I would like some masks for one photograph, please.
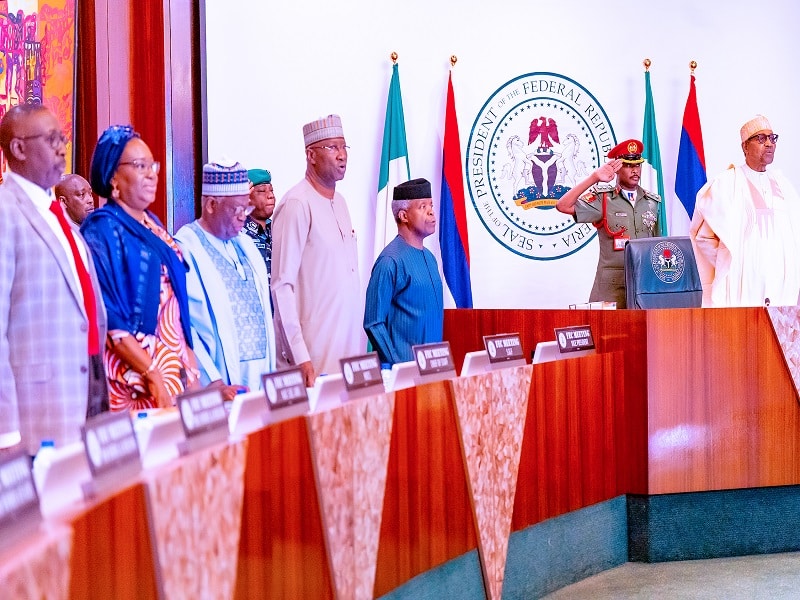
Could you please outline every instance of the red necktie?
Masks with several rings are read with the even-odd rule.
[[[99,335],[97,323],[96,301],[91,279],[79,251],[71,229],[64,216],[62,207],[57,200],[53,200],[49,208],[56,217],[69,243],[73,256],[83,296],[84,305],[88,320],[88,355],[95,355],[99,353]]]

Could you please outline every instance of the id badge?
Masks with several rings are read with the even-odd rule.
[[[614,247],[614,251],[623,251],[626,245],[629,240],[629,236],[620,236],[613,239]]]

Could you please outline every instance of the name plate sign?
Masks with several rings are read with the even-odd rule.
[[[176,398],[182,425],[186,439],[178,443],[178,449],[181,456],[212,445],[224,442],[228,439],[229,431],[229,424],[228,415],[224,405],[220,388],[207,388],[196,392],[184,393]]]
[[[197,392],[185,393],[177,397],[177,403],[185,435],[187,439],[198,436],[212,430],[220,428],[227,429],[228,423],[227,416],[220,389],[205,389]]]
[[[418,367],[420,376],[424,376],[449,371],[455,371],[455,366],[453,360],[449,342],[446,341],[412,346],[412,350]]]
[[[129,412],[106,412],[91,418],[81,427],[81,433],[89,466],[93,477],[99,476],[123,466],[133,464],[135,470],[141,469],[140,455],[136,436]]]
[[[485,336],[483,337],[484,345],[488,355],[490,363],[499,363],[516,360],[524,360],[523,351],[519,333],[512,333],[508,334],[500,334]]]
[[[595,345],[593,339],[590,325],[582,325],[563,328],[555,328],[556,339],[558,344],[559,352],[564,353],[575,352],[595,349]]]
[[[41,520],[39,500],[31,471],[31,459],[21,448],[0,460],[0,547],[9,546],[22,535],[33,530]]]
[[[340,359],[341,370],[347,392],[358,390],[362,390],[374,386],[383,386],[383,380],[380,366],[380,361],[377,352],[343,359]]]
[[[283,370],[262,374],[262,386],[265,392],[269,408],[272,411],[290,407],[300,403],[305,403],[308,411],[308,395],[301,367],[291,367]]]

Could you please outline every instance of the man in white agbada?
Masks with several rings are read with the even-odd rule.
[[[220,380],[227,385],[245,387],[252,390],[261,389],[261,374],[275,370],[275,343],[270,302],[269,280],[264,260],[254,243],[242,230],[246,217],[254,209],[249,203],[249,182],[247,172],[240,163],[227,159],[203,166],[202,201],[202,214],[199,219],[182,227],[175,236],[179,243],[189,267],[187,282],[193,343],[201,373],[201,381],[204,385]]]
[[[348,152],[340,116],[329,115],[302,126],[307,164],[305,177],[287,192],[276,207],[273,218],[272,284],[279,366],[300,366],[307,387],[312,387],[318,374],[340,372],[339,359],[362,354],[366,346],[362,324],[364,301],[359,280],[357,241],[346,201],[336,189],[337,182],[343,179],[347,169]]]
[[[773,161],[778,138],[765,117],[758,115],[742,126],[740,134],[746,164],[736,167],[732,166],[698,191],[690,232],[702,281],[704,307],[783,305],[797,305],[800,289],[800,198],[789,180],[776,170],[767,168]]]

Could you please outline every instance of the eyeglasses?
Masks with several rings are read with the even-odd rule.
[[[747,139],[747,141],[755,140],[762,146],[768,138],[774,145],[778,141],[779,135],[774,133],[768,134],[759,133],[754,135]]]
[[[136,160],[121,162],[117,164],[122,165],[128,165],[133,166],[137,173],[144,174],[151,170],[153,174],[158,174],[160,170],[160,161],[149,161],[142,159],[136,159]]]
[[[53,149],[58,149],[61,144],[66,145],[68,138],[62,131],[54,130],[48,133],[43,133],[15,138],[24,141],[37,138],[44,138],[44,141]]]
[[[250,215],[254,211],[255,207],[251,205],[241,206],[241,205],[234,208],[234,216],[238,218],[243,216],[246,217]]]
[[[341,151],[348,152],[351,146],[345,145],[340,146],[338,145],[322,145],[320,146],[310,146],[310,148],[315,149],[322,149],[328,152],[337,154]]]

